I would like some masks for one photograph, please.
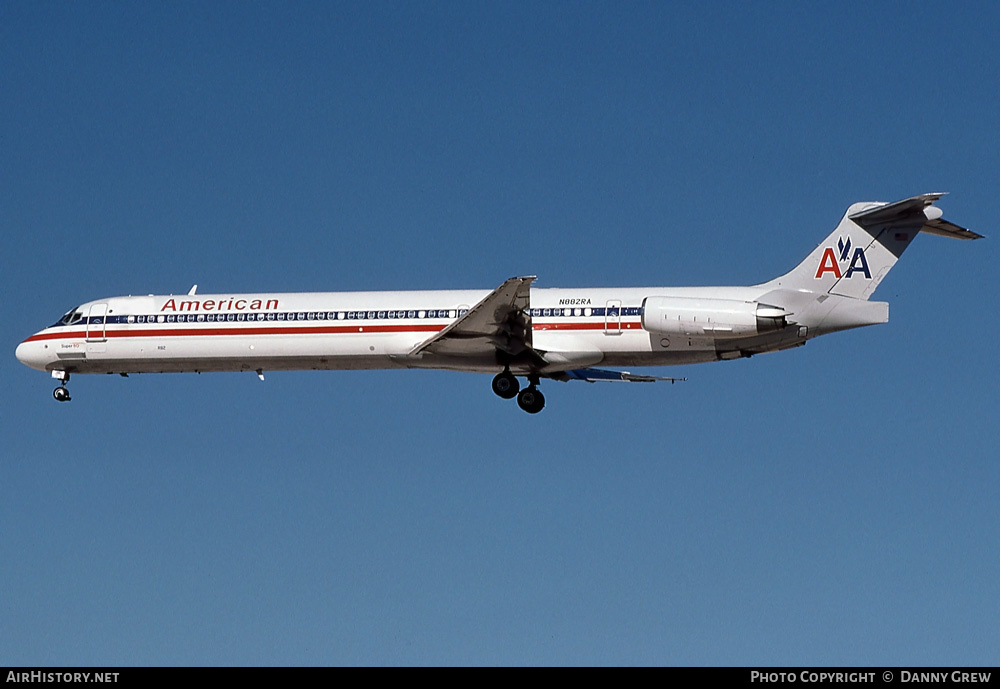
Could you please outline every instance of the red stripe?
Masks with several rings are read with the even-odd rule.
[[[84,338],[86,335],[85,331],[78,331],[76,332],[41,333],[28,337],[24,342],[29,342],[45,340],[60,339],[69,339]]]
[[[229,335],[238,336],[271,335],[353,334],[364,333],[429,333],[442,331],[447,326],[440,324],[401,325],[323,326],[271,327],[189,328],[175,328],[107,330],[105,337],[110,338],[168,337],[219,336]],[[533,329],[538,331],[553,330],[618,330],[612,323],[608,328],[604,322],[591,323],[535,323]],[[86,339],[87,330],[39,333],[28,338],[23,342],[63,339]],[[636,329],[640,327],[639,323],[622,322],[621,329]],[[100,333],[94,331],[95,337]]]
[[[215,336],[224,335],[279,335],[302,334],[340,334],[408,332],[437,332],[443,329],[445,325],[370,325],[366,326],[316,326],[256,328],[244,327],[222,328],[175,328],[128,330],[106,330],[106,338],[161,337]],[[42,333],[31,336],[25,342],[42,340],[87,338],[86,330],[72,332]],[[92,335],[99,336],[96,330]]]
[[[641,325],[639,322],[621,322],[620,326],[613,322],[609,323],[599,322],[575,323],[536,323],[533,323],[533,329],[537,331],[544,330],[617,330],[639,329]]]

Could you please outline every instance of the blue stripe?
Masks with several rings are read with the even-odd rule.
[[[296,321],[324,321],[424,319],[442,319],[455,320],[455,316],[448,315],[453,309],[411,309],[404,310],[338,311],[277,312],[271,311],[254,311],[207,313],[169,313],[130,315],[111,315],[104,317],[83,317],[67,327],[107,324],[122,324],[218,322]],[[528,315],[535,318],[595,318],[635,316],[643,316],[643,307],[591,308],[589,316],[584,309],[561,308],[531,308]],[[457,310],[457,317],[463,317],[469,310]],[[49,327],[62,327],[67,324],[58,322]]]

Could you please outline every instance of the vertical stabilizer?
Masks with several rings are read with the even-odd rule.
[[[941,210],[933,205],[943,194],[936,193],[917,196],[894,203],[866,202],[851,205],[834,231],[803,261],[790,272],[765,284],[769,289],[787,289],[829,294],[867,300],[884,278],[916,235],[921,231],[964,239],[975,239],[981,236],[943,220]]]

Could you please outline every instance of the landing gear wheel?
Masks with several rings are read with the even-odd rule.
[[[512,375],[508,369],[494,377],[492,384],[492,388],[495,394],[504,399],[511,399],[518,395],[520,386],[515,376]]]
[[[53,396],[56,401],[62,402],[66,402],[71,400],[69,393],[67,388],[61,386],[54,389]]]
[[[521,409],[531,414],[535,414],[541,411],[544,406],[544,396],[533,384],[519,393],[517,397],[517,402]]]

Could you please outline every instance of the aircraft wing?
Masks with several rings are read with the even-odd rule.
[[[412,350],[410,356],[428,353],[446,356],[463,356],[492,355],[500,352],[512,358],[525,356],[542,366],[546,361],[532,348],[532,332],[529,312],[531,283],[535,280],[535,276],[510,278],[447,327]]]
[[[679,381],[686,381],[686,378],[672,378],[633,374],[626,371],[618,371],[590,368],[569,370],[548,376],[554,379],[566,381],[571,380],[580,380],[588,382],[645,382],[668,381],[672,383]]]

